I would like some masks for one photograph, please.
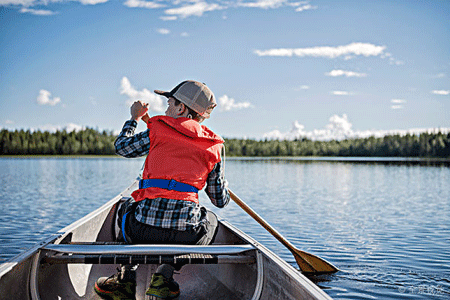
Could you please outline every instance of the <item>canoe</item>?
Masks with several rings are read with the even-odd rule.
[[[116,273],[116,268],[125,263],[139,264],[137,271],[137,300],[145,299],[145,291],[149,284],[149,280],[159,264],[183,261],[187,263],[174,278],[180,285],[181,292],[180,299],[331,299],[327,294],[296,269],[254,239],[226,221],[219,218],[219,228],[214,244],[206,246],[172,245],[128,245],[114,242],[117,230],[115,219],[117,208],[121,201],[125,201],[138,186],[137,179],[124,191],[91,213],[50,236],[23,253],[5,262],[0,265],[0,299],[54,299],[100,299],[92,289],[97,278]]]

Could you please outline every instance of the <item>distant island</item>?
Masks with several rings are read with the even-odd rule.
[[[390,135],[382,137],[374,137],[325,141],[314,141],[306,138],[291,140],[287,140],[225,139],[226,151],[227,156],[271,157],[276,156],[327,156],[360,157],[413,157],[436,158],[450,158],[450,133],[439,133],[422,133],[418,135],[411,134],[403,135]],[[116,135],[111,131],[99,131],[91,128],[87,128],[82,130],[69,132],[64,130],[55,132],[22,130],[10,131],[4,128],[0,132],[0,155],[115,155],[114,142]]]

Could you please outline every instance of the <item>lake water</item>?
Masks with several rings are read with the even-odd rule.
[[[314,159],[285,160],[227,159],[226,174],[231,189],[298,248],[323,258],[338,267],[340,272],[310,278],[334,299],[450,299],[450,168],[446,165],[422,165],[415,162],[380,163],[372,160],[364,163],[355,161],[325,161]],[[117,195],[135,179],[143,163],[143,159],[102,158],[0,158],[0,261],[5,261],[30,247],[38,241],[85,215]],[[296,263],[291,253],[234,203],[223,209],[214,209],[202,191],[201,202],[272,250],[295,267]]]

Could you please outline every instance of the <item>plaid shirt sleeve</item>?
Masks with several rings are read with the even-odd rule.
[[[115,148],[116,154],[120,155],[124,157],[130,158],[142,156],[148,154],[150,147],[149,129],[146,130],[135,135],[134,133],[137,126],[137,122],[133,120],[129,120],[125,122],[125,123],[120,134],[116,139],[114,144]]]
[[[207,180],[207,186],[205,190],[212,203],[216,206],[220,208],[224,207],[228,204],[230,200],[230,196],[228,192],[228,181],[224,178],[224,174],[221,162],[218,162],[215,166],[213,170],[209,174]]]

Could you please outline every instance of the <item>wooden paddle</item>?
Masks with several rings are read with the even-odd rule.
[[[288,241],[250,207],[235,194],[230,190],[228,190],[230,194],[231,198],[235,202],[246,212],[253,218],[286,247],[290,250],[294,257],[300,269],[303,273],[318,274],[329,273],[333,273],[339,271],[336,267],[324,260],[312,254],[302,251],[298,249]]]

